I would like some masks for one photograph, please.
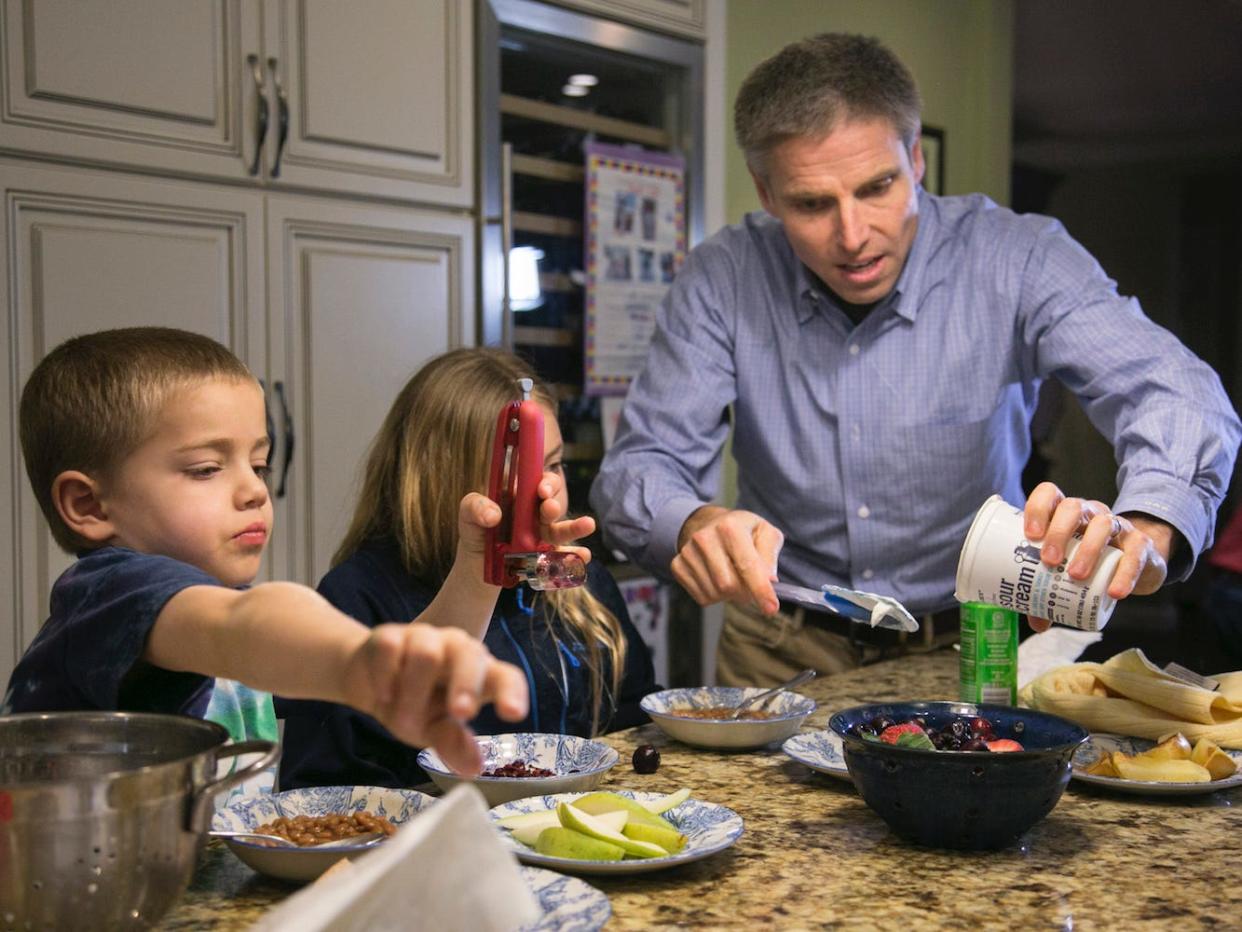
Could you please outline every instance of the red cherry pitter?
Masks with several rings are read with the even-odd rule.
[[[532,379],[518,379],[523,399],[506,404],[498,416],[489,481],[489,497],[501,507],[502,515],[499,525],[488,530],[484,578],[490,584],[510,588],[523,581],[536,590],[568,588],[583,585],[586,579],[586,565],[576,553],[559,550],[539,538],[539,501],[537,487],[543,473],[544,447],[543,411],[531,397]]]

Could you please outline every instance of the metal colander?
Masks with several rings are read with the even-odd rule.
[[[278,745],[264,740],[228,744],[229,734],[218,724],[184,716],[111,712],[63,712],[0,717],[0,930],[130,929],[150,927],[176,902],[188,884],[209,825],[214,795],[265,770],[278,756]],[[217,779],[217,760],[256,753],[260,759]]]

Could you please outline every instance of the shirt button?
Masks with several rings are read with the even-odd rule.
[[[857,514],[860,518],[867,519],[870,515],[870,509],[865,505],[861,505],[857,510]]]
[[[875,575],[873,569],[867,568],[862,573],[862,578],[866,580],[872,579]]]
[[[859,424],[853,424],[851,427],[851,435],[854,440],[860,439],[861,430]]]
[[[860,346],[857,344],[851,344],[849,347],[849,353],[853,356],[857,356],[860,352]]]

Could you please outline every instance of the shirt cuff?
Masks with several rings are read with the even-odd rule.
[[[1174,555],[1169,561],[1166,585],[1186,579],[1193,569],[1200,553],[1208,544],[1214,521],[1200,498],[1192,491],[1175,487],[1162,480],[1127,482],[1111,508],[1114,513],[1141,512],[1168,523],[1181,535],[1183,547],[1174,549]]]
[[[669,575],[671,562],[678,552],[677,544],[681,529],[688,518],[693,512],[707,504],[693,498],[679,498],[667,502],[656,515],[653,521],[648,546],[648,556],[651,567],[665,575]]]

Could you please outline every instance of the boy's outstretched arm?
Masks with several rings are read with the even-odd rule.
[[[389,624],[370,629],[337,610],[313,590],[295,583],[271,582],[243,591],[211,586],[194,586],[183,590],[167,602],[149,636],[144,659],[160,667],[238,680],[252,687],[295,698],[310,698],[343,703],[375,717],[399,739],[418,746],[433,746],[452,768],[476,774],[482,763],[466,724],[483,704],[494,703],[499,717],[516,722],[526,715],[528,699],[525,677],[516,667],[495,660],[479,640],[458,629],[419,624]]]

